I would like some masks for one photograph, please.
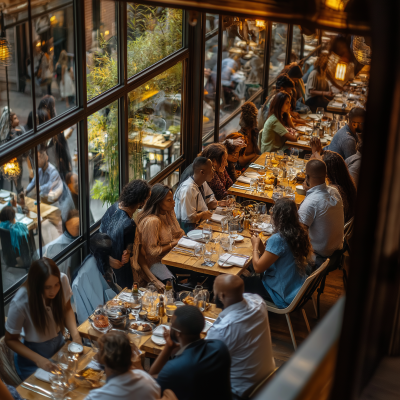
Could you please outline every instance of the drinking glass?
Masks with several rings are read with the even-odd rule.
[[[294,159],[298,159],[299,155],[299,149],[295,148],[291,148],[291,155]]]
[[[204,260],[205,262],[209,262],[213,261],[211,259],[212,255],[214,252],[213,246],[209,243],[207,243],[205,247],[204,254]]]
[[[294,163],[292,159],[289,159],[286,164],[288,170],[291,170],[289,169],[293,168]]]
[[[68,385],[66,376],[60,371],[55,371],[50,373],[50,377],[49,377],[51,389],[52,389],[52,399],[57,400],[63,400],[66,393],[67,393],[68,389]]]
[[[229,216],[226,217],[221,220],[221,229],[222,233],[229,233],[228,226],[228,224],[231,219],[231,217],[227,217]]]
[[[316,109],[316,113],[319,120],[321,121],[321,120],[323,116],[325,111],[323,107],[319,107]]]
[[[238,238],[240,229],[240,224],[239,222],[235,220],[231,220],[228,224],[229,234],[231,238],[235,240],[236,239]]]
[[[250,186],[252,192],[253,190],[253,193],[256,189],[257,184],[258,180],[257,178],[251,178],[250,181]]]
[[[230,236],[225,236],[220,239],[220,245],[222,249],[226,252],[228,252],[232,251],[232,238],[228,237]]]
[[[212,229],[210,225],[204,223],[202,232],[203,238],[203,239],[207,244],[211,241],[212,237]]]
[[[284,151],[282,150],[278,150],[276,153],[276,158],[279,160],[283,159],[284,155]]]
[[[165,311],[168,318],[168,322],[170,322],[170,320],[174,313],[177,308],[177,307],[174,303],[174,299],[170,298],[166,299],[165,307]]]
[[[265,190],[265,183],[264,179],[260,180],[259,179],[257,186],[257,192],[261,194],[264,194]]]
[[[64,376],[67,382],[68,388],[72,389],[76,388],[76,384],[74,376],[77,368],[77,359],[73,356],[68,353],[64,352],[60,352],[58,356],[58,361],[57,366],[61,369]]]
[[[227,208],[230,212],[231,211],[233,210],[235,206],[235,202],[236,198],[234,195],[227,195],[224,200],[228,201],[227,202]]]
[[[264,167],[267,168],[270,166],[271,157],[271,153],[269,152],[267,152],[265,158]]]
[[[259,203],[256,208],[257,210],[257,214],[262,215],[266,213],[266,211],[267,207],[265,203]]]
[[[281,198],[283,197],[283,193],[280,187],[279,188],[278,186],[274,188],[272,198],[275,202],[276,201]]]
[[[194,251],[194,256],[198,257],[202,257],[204,255],[204,251],[205,247],[204,244],[200,244],[200,243],[196,245],[195,244]]]

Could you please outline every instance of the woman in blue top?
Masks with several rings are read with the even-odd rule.
[[[272,220],[276,233],[269,238],[265,250],[259,236],[252,236],[253,254],[253,266],[256,273],[260,275],[250,277],[245,280],[245,291],[258,294],[267,300],[272,300],[277,307],[282,308],[289,306],[301,287],[307,276],[306,269],[312,258],[313,251],[306,228],[299,220],[297,208],[294,201],[284,198],[276,201],[273,211]]]
[[[16,214],[14,208],[11,206],[5,206],[0,213],[0,228],[6,229],[10,232],[11,240],[11,244],[15,253],[19,255],[20,253],[20,249],[21,241],[25,239],[27,240],[29,232],[27,227],[24,223],[16,222],[15,218]]]

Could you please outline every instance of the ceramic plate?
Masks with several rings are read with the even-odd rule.
[[[166,342],[164,338],[159,336],[153,335],[151,337],[152,342],[160,346],[162,346],[166,344]]]
[[[187,234],[188,237],[193,240],[198,241],[202,240],[203,238],[202,230],[191,230],[193,231],[189,231]]]
[[[92,321],[91,324],[93,328],[94,329],[101,333],[106,333],[112,328],[112,324],[111,326],[110,322],[107,328],[97,328]]]
[[[245,172],[243,175],[250,178],[257,178],[260,176],[255,172]]]
[[[238,237],[233,241],[237,242],[240,242],[244,240],[244,237],[240,235],[238,235]]]
[[[319,118],[320,117],[316,114],[308,114],[307,117],[311,119],[318,120]]]
[[[150,322],[140,321],[132,321],[132,322],[129,327],[128,330],[132,333],[143,335],[151,335],[156,327],[157,326]],[[139,325],[146,324],[150,325],[152,329],[150,331],[142,332],[144,331],[139,331],[135,329],[131,328],[131,326],[134,322],[135,323]]]

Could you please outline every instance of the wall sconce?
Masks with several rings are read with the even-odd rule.
[[[342,62],[338,62],[336,67],[335,78],[336,79],[344,82],[346,73],[347,68],[347,64]]]
[[[257,20],[256,18],[256,27],[263,28],[265,28],[265,20]]]

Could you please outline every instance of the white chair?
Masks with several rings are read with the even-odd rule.
[[[290,333],[295,350],[297,349],[297,345],[289,313],[301,309],[308,330],[310,333],[310,328],[306,313],[303,307],[311,298],[315,306],[313,294],[319,285],[324,271],[327,267],[329,263],[329,258],[324,263],[305,280],[302,286],[297,294],[289,306],[283,309],[279,308],[272,302],[266,301],[268,311],[278,314],[284,314],[286,317]]]

